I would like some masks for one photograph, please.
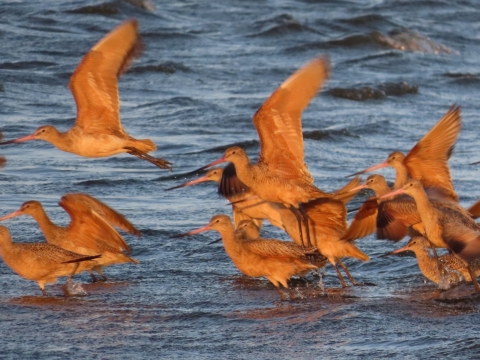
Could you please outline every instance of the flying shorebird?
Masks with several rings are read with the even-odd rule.
[[[21,142],[31,140],[45,140],[61,150],[86,157],[106,157],[121,153],[129,153],[149,162],[163,169],[172,169],[170,162],[147,154],[157,149],[156,145],[149,139],[138,140],[132,137],[124,130],[120,121],[120,109],[118,89],[118,79],[129,67],[133,59],[141,54],[143,46],[138,33],[138,25],[137,20],[132,19],[126,21],[111,31],[96,44],[84,57],[70,79],[69,87],[74,97],[77,107],[77,115],[74,127],[62,133],[52,125],[40,126],[33,134],[13,140],[0,143],[0,145]]]

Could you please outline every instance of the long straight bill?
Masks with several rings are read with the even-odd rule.
[[[366,173],[382,168],[389,166],[387,162],[386,161],[381,163],[370,167],[364,170],[351,174],[346,176],[346,178],[354,176],[359,175]]]
[[[206,226],[193,230],[189,231],[189,232],[172,236],[171,238],[177,238],[194,235],[199,233],[211,230],[209,226],[210,225],[206,225]]]

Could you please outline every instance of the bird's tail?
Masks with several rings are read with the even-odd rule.
[[[345,204],[347,204],[360,190],[351,192],[350,190],[360,185],[360,181],[361,183],[360,177],[358,177],[358,176],[354,178],[348,183],[343,187],[333,192],[332,195],[334,195],[334,199],[340,200],[341,201]]]
[[[353,257],[362,261],[365,262],[369,260],[369,256],[361,251],[353,242],[347,242],[346,249],[345,247],[346,252],[346,256]]]

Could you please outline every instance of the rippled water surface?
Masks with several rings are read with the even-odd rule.
[[[322,295],[311,276],[309,285],[295,280],[295,301],[282,301],[268,280],[246,278],[237,271],[220,245],[206,245],[218,236],[214,233],[173,240],[171,236],[206,224],[212,215],[231,211],[226,201],[217,195],[215,186],[208,184],[164,193],[164,189],[194,177],[187,173],[219,157],[227,146],[241,143],[253,158],[259,153],[258,138],[250,117],[275,88],[306,61],[320,54],[329,54],[332,64],[331,79],[303,114],[306,160],[318,186],[329,191],[344,185],[344,176],[385,159],[392,150],[408,151],[455,102],[462,106],[463,128],[450,163],[455,186],[463,205],[471,205],[480,195],[479,168],[468,164],[480,160],[478,151],[480,75],[480,10],[475,0],[366,1],[152,1],[50,1],[3,1],[0,5],[0,107],[1,129],[7,139],[29,134],[40,125],[51,124],[64,131],[74,123],[75,105],[67,86],[69,78],[82,56],[107,32],[126,18],[138,18],[146,50],[120,81],[122,125],[136,138],[150,137],[159,147],[155,154],[175,163],[172,174],[126,154],[103,159],[88,159],[58,151],[45,142],[33,142],[0,148],[8,163],[0,173],[2,194],[1,215],[17,210],[25,200],[40,200],[55,223],[68,224],[67,214],[56,204],[66,192],[88,192],[126,215],[143,233],[142,239],[125,236],[140,263],[106,268],[110,282],[90,285],[88,275],[78,276],[89,296],[64,298],[59,285],[49,286],[50,296],[43,297],[35,283],[21,279],[1,262],[0,331],[0,353],[6,358],[108,358],[147,357],[182,358],[334,358],[351,357],[472,358],[479,355],[479,299],[468,284],[442,293],[423,279],[413,257],[378,257],[397,246],[370,236],[357,242],[359,247],[372,257],[368,263],[346,260],[354,278],[367,286],[342,289],[331,266],[324,270],[326,295]],[[42,235],[31,217],[19,217],[6,223],[16,241],[41,241]],[[287,237],[270,226],[264,226],[265,236]],[[358,197],[348,207],[357,208],[364,197]],[[392,180],[393,169],[381,172]]]

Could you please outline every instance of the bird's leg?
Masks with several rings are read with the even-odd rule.
[[[348,269],[342,262],[338,260],[338,264],[342,267],[346,274],[352,284],[352,285],[356,286],[358,285],[353,278],[350,273]]]
[[[45,289],[41,287],[42,294],[43,296],[47,296],[48,295]]]
[[[92,283],[93,281],[94,283],[99,281],[92,271],[89,271],[89,273],[92,279]]]
[[[303,247],[307,247],[304,241],[302,224],[303,222],[303,216],[301,212],[296,208],[292,206],[289,207],[297,220],[298,225],[299,229],[299,233],[301,242]]]
[[[276,288],[279,293],[281,297],[281,300],[287,300],[287,298],[283,292],[282,291],[280,287],[281,286],[277,286]]]
[[[335,265],[337,264],[332,264],[336,271],[339,279],[341,283],[344,288],[348,287],[344,280],[344,279],[337,266]]]
[[[163,159],[159,158],[156,158],[133,147],[125,147],[123,148],[129,151],[126,151],[130,154],[135,156],[143,160],[145,160],[155,165],[160,168],[165,169],[172,170],[172,163]]]
[[[101,266],[96,266],[91,269],[96,272],[96,273],[100,275],[101,279],[97,280],[100,281],[106,281],[108,280],[107,276],[103,273],[102,268]]]
[[[443,266],[439,260],[439,258],[434,245],[431,243],[430,242],[430,246],[432,250],[434,257],[437,263],[440,280],[441,281],[445,276],[445,270]]]
[[[307,242],[307,247],[311,247],[312,245],[311,239],[310,236],[309,222],[308,221],[309,219],[304,207],[303,204],[300,204],[299,208],[299,212],[301,213],[305,227],[306,236]]]
[[[471,265],[468,265],[468,270],[471,277],[473,283],[475,287],[476,292],[480,292],[480,287],[478,283],[476,278],[475,271],[473,270]]]

